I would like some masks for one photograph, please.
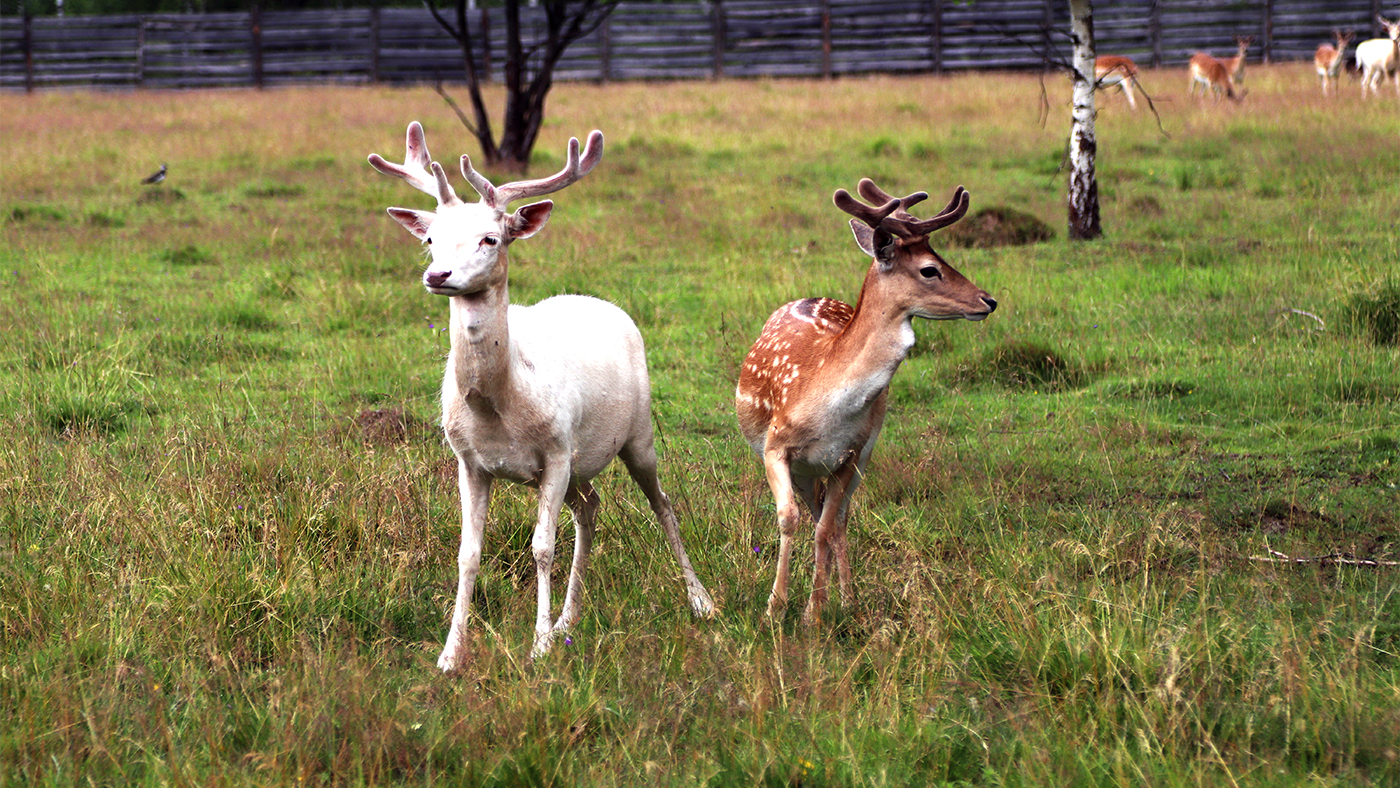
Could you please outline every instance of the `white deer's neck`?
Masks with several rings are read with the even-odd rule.
[[[480,293],[450,298],[450,327],[451,349],[449,357],[449,370],[457,385],[458,395],[470,401],[480,398],[497,403],[508,395],[513,382],[512,368],[513,356],[508,325],[509,296],[507,285],[503,282]]]

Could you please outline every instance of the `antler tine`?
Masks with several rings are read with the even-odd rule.
[[[870,178],[863,178],[858,185],[858,193],[864,198],[872,203],[885,204],[891,199],[898,199],[900,203],[899,210],[906,212],[913,206],[928,198],[927,192],[916,192],[902,198],[895,198],[882,190]]]
[[[578,138],[570,138],[565,168],[553,176],[542,179],[509,183],[495,188],[495,198],[492,206],[503,210],[510,202],[525,198],[546,195],[560,190],[578,181],[594,169],[601,160],[603,153],[603,133],[595,129],[589,134],[587,144],[580,157]]]
[[[964,187],[960,185],[955,189],[952,199],[938,215],[922,221],[897,217],[889,217],[880,224],[888,231],[902,237],[925,236],[956,222],[965,215],[970,205],[970,195]]]
[[[493,206],[497,206],[497,190],[486,178],[475,170],[468,155],[461,155],[460,168],[463,175],[486,204]]]
[[[867,205],[855,199],[844,189],[837,189],[833,196],[833,201],[836,207],[860,220],[872,228],[879,228],[882,222],[900,207],[900,201],[892,197],[882,205],[878,207]]]
[[[393,164],[377,154],[370,154],[368,160],[372,167],[384,174],[400,178],[415,188],[436,198],[440,206],[456,204],[460,202],[443,174],[434,174],[442,169],[432,161],[426,145],[423,129],[416,120],[409,124],[406,135],[406,149],[404,165]]]

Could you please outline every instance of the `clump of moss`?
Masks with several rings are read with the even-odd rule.
[[[954,245],[966,248],[985,248],[1026,245],[1050,240],[1056,237],[1053,228],[1033,215],[1004,206],[993,206],[981,210],[964,218],[945,232],[945,237]]]
[[[959,376],[965,383],[978,384],[988,383],[1013,388],[1049,391],[1081,386],[1087,376],[1079,366],[1043,344],[1032,340],[1014,339],[998,344],[973,363],[960,369]]]
[[[1365,337],[1375,345],[1400,346],[1400,280],[1388,276],[1387,280],[1371,290],[1353,293],[1343,306],[1343,324],[1351,333]]]

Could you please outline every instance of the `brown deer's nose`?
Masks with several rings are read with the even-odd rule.
[[[981,297],[988,308],[988,313],[995,311],[997,305],[997,301],[991,297],[985,295]]]

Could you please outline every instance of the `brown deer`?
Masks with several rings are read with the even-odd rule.
[[[1136,109],[1134,89],[1141,90],[1138,80],[1138,67],[1129,57],[1112,55],[1103,55],[1096,58],[1095,67],[1096,88],[1103,89],[1117,85],[1125,95],[1131,109]]]
[[[1236,56],[1217,59],[1226,68],[1230,75],[1232,84],[1238,88],[1244,84],[1244,70],[1247,49],[1256,39],[1252,36],[1235,36],[1234,40],[1238,48]]]
[[[915,343],[912,318],[983,320],[997,307],[994,299],[947,263],[929,244],[929,235],[963,218],[969,206],[969,193],[959,185],[947,207],[931,219],[919,220],[907,211],[928,196],[924,191],[895,199],[864,178],[857,191],[870,205],[858,201],[841,188],[834,193],[835,206],[855,217],[849,222],[859,248],[872,258],[855,308],[833,299],[813,298],[792,302],[773,312],[744,361],[736,389],[736,408],[742,436],[761,457],[777,509],[780,542],[777,573],[767,607],[769,616],[778,615],[786,607],[791,553],[800,515],[796,497],[800,497],[815,520],[815,569],[812,591],[803,620],[814,625],[827,598],[832,553],[836,558],[842,604],[853,603],[846,535],[849,502],[869,460],[884,420],[890,380]]]
[[[1188,68],[1190,76],[1188,87],[1188,96],[1192,95],[1196,86],[1201,84],[1203,97],[1209,92],[1218,101],[1222,93],[1229,99],[1238,103],[1244,96],[1244,91],[1236,91],[1233,79],[1225,65],[1206,53],[1196,52],[1190,60]]]
[[[1334,30],[1336,45],[1325,42],[1318,45],[1314,57],[1314,63],[1324,97],[1328,92],[1328,85],[1331,81],[1333,96],[1337,94],[1337,78],[1345,59],[1345,50],[1355,34],[1351,30],[1344,33],[1339,30]]]

